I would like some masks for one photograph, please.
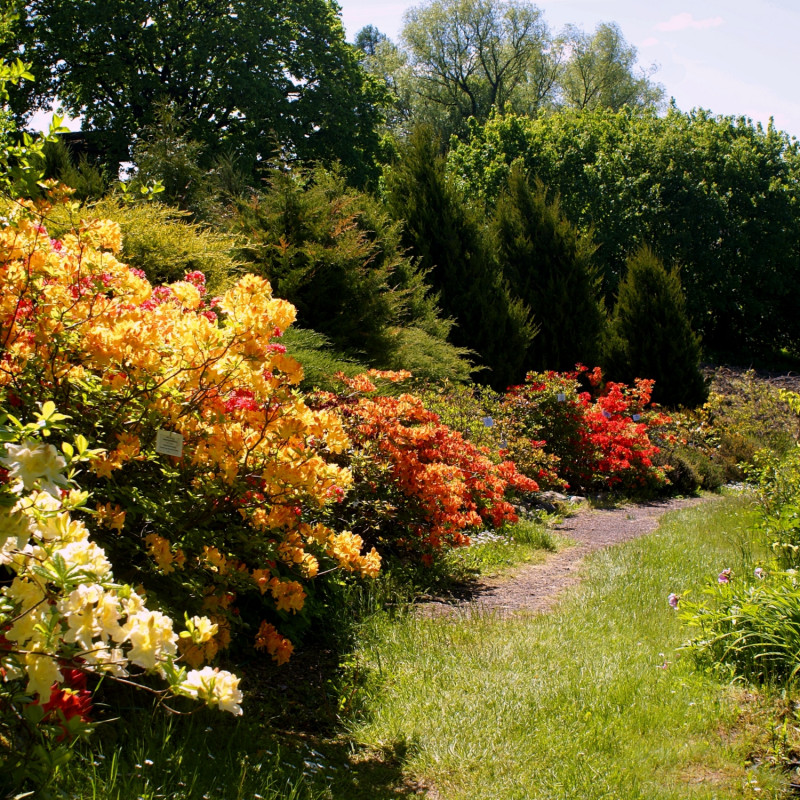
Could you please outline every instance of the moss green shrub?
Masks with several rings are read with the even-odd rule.
[[[120,224],[123,235],[122,259],[131,265],[142,269],[152,283],[165,283],[182,279],[187,272],[198,270],[205,274],[209,291],[215,294],[228,287],[244,272],[242,262],[235,256],[240,242],[235,236],[215,230],[205,225],[190,222],[186,213],[178,209],[155,202],[128,204],[109,197],[98,203],[93,210],[97,216],[114,220]]]
[[[276,294],[291,301],[297,308],[299,326],[321,332],[341,352],[375,367],[408,368],[426,377],[466,379],[471,369],[466,351],[447,342],[454,323],[442,316],[424,270],[403,253],[399,224],[392,222],[379,202],[368,194],[349,189],[340,173],[320,168],[270,173],[263,191],[239,202],[234,228],[248,238],[242,252],[249,270],[268,277]]]

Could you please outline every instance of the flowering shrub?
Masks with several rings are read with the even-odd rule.
[[[116,581],[105,552],[92,541],[84,523],[74,515],[84,507],[88,493],[79,490],[74,480],[76,465],[97,455],[80,435],[73,445],[64,441],[61,451],[41,439],[65,420],[51,403],[45,403],[35,423],[23,425],[14,418],[0,428],[3,474],[0,486],[0,566],[9,576],[0,587],[0,728],[5,746],[0,751],[0,764],[19,786],[23,779],[46,771],[48,748],[58,749],[55,743],[83,732],[90,719],[91,693],[86,686],[88,675],[104,675],[130,682],[147,673],[158,674],[166,683],[166,692],[195,698],[235,714],[241,714],[239,678],[227,672],[187,671],[176,663],[178,637],[170,617],[149,607],[142,593]],[[182,636],[200,645],[217,631],[207,618],[198,618]]]
[[[604,384],[600,369],[588,370],[579,364],[574,373],[529,373],[524,384],[509,388],[507,395],[508,412],[522,420],[527,435],[540,441],[545,451],[559,457],[559,474],[572,488],[589,489],[608,488],[634,490],[662,485],[667,482],[666,470],[654,464],[653,458],[659,450],[648,434],[669,422],[667,418],[649,405],[653,381],[638,379],[633,387],[611,382]],[[582,391],[581,380],[589,387]]]
[[[247,275],[220,297],[207,298],[203,274],[195,272],[168,286],[152,287],[141,272],[118,261],[120,227],[106,220],[87,220],[59,239],[51,239],[45,227],[49,206],[20,203],[5,208],[7,222],[0,232],[0,405],[31,415],[38,402],[53,401],[71,417],[63,424],[70,435],[84,434],[105,449],[93,455],[82,485],[92,493],[94,508],[88,527],[122,582],[144,586],[164,608],[182,615],[208,615],[214,633],[176,640],[177,650],[192,667],[211,660],[240,632],[279,663],[289,658],[292,647],[285,630],[297,631],[311,583],[318,573],[337,569],[368,577],[379,570],[378,553],[362,554],[360,538],[347,531],[334,531],[308,516],[339,497],[350,484],[350,472],[322,457],[343,452],[349,442],[335,412],[310,408],[295,388],[303,372],[279,340],[294,318],[294,307],[273,297],[267,280]],[[10,469],[11,480],[25,482],[19,464]]]
[[[721,368],[714,375],[708,400],[698,411],[698,422],[692,444],[696,450],[702,451],[724,471],[726,480],[742,480],[744,476],[743,465],[752,464],[756,453],[766,448],[781,456],[789,453],[800,438],[797,413],[792,411],[789,392],[783,392],[764,379],[760,379],[752,370],[740,374]]]
[[[681,597],[678,606],[682,618],[694,633],[687,645],[699,663],[723,671],[729,677],[737,677],[760,683],[786,684],[793,681],[800,670],[800,583],[796,571],[757,567],[752,574],[740,576],[728,569],[722,571],[717,579],[709,582],[703,591],[704,599],[697,601]]]
[[[421,556],[427,564],[442,548],[469,544],[469,530],[488,525],[497,527],[518,518],[507,497],[508,492],[532,492],[538,489],[536,482],[520,474],[511,461],[494,462],[486,449],[477,448],[456,431],[440,423],[438,416],[425,408],[420,398],[410,394],[381,396],[371,378],[397,381],[408,377],[408,373],[374,371],[352,378],[339,375],[348,392],[343,394],[319,393],[315,398],[316,407],[339,410],[354,448],[347,460],[353,474],[353,489],[343,502],[332,509],[336,517],[381,551],[406,556]]]
[[[566,483],[557,474],[559,457],[544,450],[541,442],[526,436],[524,423],[514,414],[502,395],[487,387],[476,386],[470,387],[446,383],[437,387],[429,387],[420,394],[426,408],[436,413],[442,423],[459,432],[470,442],[480,448],[488,448],[488,455],[495,462],[506,460],[513,461],[520,473],[536,481],[541,489],[565,489]]]
[[[748,477],[756,484],[760,518],[753,529],[754,539],[768,555],[765,563],[742,570],[725,568],[703,588],[703,600],[681,599],[679,605],[682,617],[694,633],[688,645],[699,662],[724,671],[731,677],[740,677],[751,681],[783,685],[795,682],[800,669],[800,582],[797,570],[800,563],[800,450],[796,448],[782,458],[766,451],[755,454],[755,466],[748,469]]]

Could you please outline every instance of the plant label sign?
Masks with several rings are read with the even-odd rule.
[[[482,418],[483,424],[485,427],[490,428],[494,426],[494,421],[492,417],[488,416]]]
[[[158,429],[156,433],[156,440],[155,449],[157,453],[173,456],[182,456],[183,436],[179,433],[170,431],[163,429]]]
[[[558,393],[560,394],[557,394],[557,402],[561,403],[565,403],[566,401],[566,394],[562,393]]]
[[[635,422],[636,422],[640,421],[641,417],[641,415],[637,413],[632,416],[632,420]]]

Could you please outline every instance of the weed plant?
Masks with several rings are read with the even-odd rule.
[[[800,451],[796,448],[783,458],[764,451],[757,453],[747,475],[755,482],[759,514],[750,532],[751,548],[750,557],[742,560],[742,569],[738,572],[724,565],[716,578],[711,578],[702,589],[702,599],[685,598],[680,602],[681,615],[694,632],[689,646],[699,664],[734,679],[765,685],[773,690],[796,689],[800,665],[800,584],[797,573],[800,560]]]

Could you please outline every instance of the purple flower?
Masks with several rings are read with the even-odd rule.
[[[671,593],[668,597],[668,601],[669,605],[673,608],[677,608],[679,603],[680,597],[676,593]]]
[[[764,579],[766,574],[764,569],[760,567],[756,567],[754,571],[755,577],[760,580]]]
[[[718,584],[726,584],[730,582],[732,576],[730,567],[722,570],[718,577]]]

